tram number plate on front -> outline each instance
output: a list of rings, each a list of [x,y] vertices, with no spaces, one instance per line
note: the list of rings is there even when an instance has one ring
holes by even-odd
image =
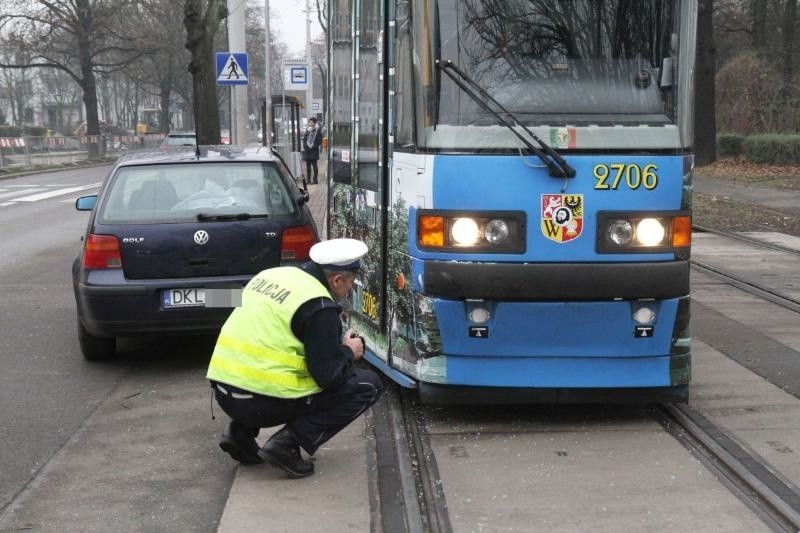
[[[192,307],[205,305],[205,289],[199,288],[185,288],[183,289],[168,289],[163,291],[163,303],[164,307],[172,308],[179,307]]]
[[[637,164],[612,163],[614,164],[598,164],[593,167],[593,174],[596,181],[594,188],[596,190],[612,190],[625,189],[636,190],[642,188],[648,190],[653,190],[657,188],[659,181],[658,167],[654,164],[648,164],[643,167]]]

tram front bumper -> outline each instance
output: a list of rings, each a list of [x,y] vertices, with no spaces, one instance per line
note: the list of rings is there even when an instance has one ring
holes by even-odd
[[[658,299],[675,298],[689,294],[689,260],[641,263],[503,263],[437,261],[424,261],[423,287],[426,295],[451,299],[528,300],[546,300],[567,301],[653,298]]]
[[[548,388],[488,387],[457,385],[448,385],[420,382],[418,386],[421,403],[439,405],[506,405],[529,404],[569,404],[592,403],[629,404],[688,402],[688,385],[639,388]]]

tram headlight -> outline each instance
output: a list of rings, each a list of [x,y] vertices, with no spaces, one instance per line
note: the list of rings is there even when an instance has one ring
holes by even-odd
[[[644,246],[655,246],[660,245],[663,243],[666,232],[661,220],[654,218],[645,218],[638,222],[636,229],[636,239]]]
[[[522,211],[494,211],[488,212],[468,211],[430,210],[419,209],[417,213],[416,223],[417,227],[417,246],[424,251],[458,253],[523,253],[525,249],[526,214]]]
[[[633,227],[629,221],[625,220],[616,220],[608,227],[608,238],[617,245],[624,245],[630,242],[633,237]]]
[[[458,246],[470,246],[476,244],[480,236],[480,230],[476,221],[470,218],[458,218],[453,223],[451,230],[451,234],[454,244]]]
[[[494,219],[487,224],[484,230],[484,236],[487,241],[493,244],[499,244],[505,241],[509,235],[509,229],[508,225],[504,220]]]
[[[598,212],[597,217],[597,233],[596,252],[601,253],[680,253],[686,254],[691,243],[691,217],[689,211],[675,211],[671,212],[652,212],[646,213],[624,212]]]

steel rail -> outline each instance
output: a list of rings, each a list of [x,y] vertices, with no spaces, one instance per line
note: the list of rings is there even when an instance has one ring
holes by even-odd
[[[767,242],[751,237],[731,232],[727,232],[703,226],[696,225],[692,224],[692,229],[704,233],[710,233],[730,238],[776,251],[784,252],[796,255],[800,255],[800,249],[791,248],[780,244]]]
[[[765,524],[775,531],[800,531],[800,495],[795,488],[776,476],[768,463],[743,448],[705,417],[686,404],[664,404],[654,407],[653,414],[669,433],[708,467],[731,491],[760,517]]]
[[[452,529],[434,454],[431,447],[418,401],[412,397],[415,391],[400,390],[394,383],[388,383],[384,398],[373,407],[373,415],[375,439],[375,460],[378,467],[372,470],[377,478],[371,484],[376,487],[377,495],[371,505],[379,507],[373,513],[373,532],[438,533],[451,533]]]
[[[800,301],[792,297],[775,290],[764,287],[718,268],[692,259],[691,264],[693,268],[717,278],[739,289],[795,312],[800,313]]]
[[[452,533],[453,529],[449,517],[446,500],[435,454],[431,445],[426,424],[416,390],[400,389],[400,394],[409,442],[411,455],[411,463],[414,467],[416,485],[418,489],[419,501],[424,521],[425,530],[434,533]]]

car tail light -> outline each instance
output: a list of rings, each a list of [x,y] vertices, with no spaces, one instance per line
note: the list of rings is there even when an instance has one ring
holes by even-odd
[[[83,268],[93,269],[121,268],[122,264],[119,242],[116,236],[110,235],[103,235],[89,234],[85,243],[83,257]]]
[[[316,236],[311,226],[300,226],[296,227],[291,227],[284,230],[282,235],[281,250],[281,260],[309,260],[309,249],[317,242]]]

